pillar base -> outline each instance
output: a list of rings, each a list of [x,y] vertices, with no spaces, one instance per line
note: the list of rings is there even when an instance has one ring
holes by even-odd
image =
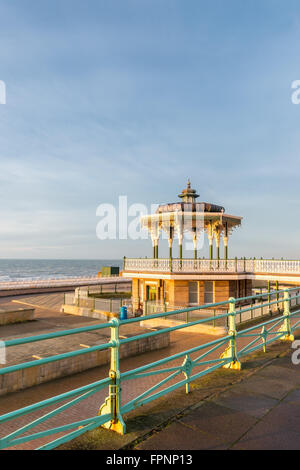
[[[228,369],[237,370],[241,370],[242,367],[240,362],[238,361],[234,362],[232,362],[227,364],[223,366],[223,368]]]
[[[126,427],[125,423],[118,420],[115,424],[111,421],[101,426],[102,427],[109,430],[113,431],[121,435],[125,435],[126,433]]]
[[[235,370],[241,370],[241,364],[238,360],[235,352],[235,354],[232,346],[230,344],[220,356],[220,359],[232,358],[233,360],[234,356],[236,359],[228,363],[223,365],[222,368],[229,369],[229,368]]]
[[[124,435],[126,432],[126,426],[120,414],[117,414],[117,415],[116,419],[112,419],[105,423],[100,426],[101,427],[111,430],[118,433],[119,434]],[[98,415],[99,416],[108,414],[112,414],[112,411],[114,407],[114,401],[111,397],[107,397],[104,404],[100,407]]]
[[[289,332],[289,328],[286,327],[286,325],[282,325],[277,331],[278,332],[284,332],[283,336],[282,336],[278,338],[282,341],[288,341],[293,342],[295,338],[294,339],[294,335]]]
[[[279,338],[282,341],[288,341],[293,342],[295,339],[294,335],[286,335]]]

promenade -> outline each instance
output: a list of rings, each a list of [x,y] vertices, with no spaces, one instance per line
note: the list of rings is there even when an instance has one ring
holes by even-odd
[[[277,342],[264,353],[260,352],[244,358],[242,371],[234,371],[221,369],[191,383],[191,394],[186,395],[183,388],[136,410],[125,417],[128,434],[122,436],[102,428],[87,434],[70,443],[66,444],[64,448],[81,449],[199,449],[236,448],[243,446],[259,448],[264,440],[266,446],[271,446],[270,439],[274,446],[298,446],[298,431],[300,434],[300,417],[296,409],[291,406],[299,393],[300,381],[299,366],[293,366],[289,356],[291,351],[290,342]],[[41,330],[50,331],[57,328],[76,327],[80,324],[93,324],[95,320],[58,313],[62,294],[49,294],[17,298],[18,302],[35,306],[38,320],[27,324],[7,326],[5,336],[11,338],[30,334],[33,326],[35,335]],[[0,415],[101,379],[107,377],[108,367],[102,366],[67,377],[59,379],[8,395],[0,398]],[[153,351],[121,360],[120,365],[122,371],[129,370],[212,340],[210,336],[173,331],[170,346],[161,351]],[[36,432],[96,415],[107,394],[107,390],[102,390],[45,423],[38,425]],[[256,443],[249,438],[248,444],[242,440],[256,426],[261,426],[272,412],[276,418],[278,411],[282,414],[282,429],[277,429],[277,438],[269,438],[264,427],[262,439]],[[160,379],[156,376],[150,376],[133,382],[125,382],[122,388],[122,399],[125,403],[155,384]],[[46,411],[36,411],[31,414],[3,424],[0,431],[0,435],[3,436],[42,415]],[[17,449],[33,449],[63,435],[56,435],[19,445]],[[291,424],[293,440],[278,442],[281,434],[287,435],[284,423]],[[288,413],[293,414],[293,419],[285,421],[281,405],[287,406]],[[24,326],[29,329],[24,332]],[[48,407],[48,412],[54,407]]]

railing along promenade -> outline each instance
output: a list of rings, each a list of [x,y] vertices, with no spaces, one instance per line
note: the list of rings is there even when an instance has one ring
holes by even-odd
[[[110,323],[106,323],[29,337],[8,340],[3,343],[8,347],[71,335],[84,332],[109,328],[111,334],[109,342],[86,349],[74,351],[20,364],[4,367],[0,371],[0,375],[31,367],[96,351],[109,349],[111,356],[111,366],[106,378],[16,410],[0,416],[0,432],[2,436],[5,432],[5,422],[21,418],[22,426],[0,439],[0,448],[7,448],[35,440],[51,437],[51,441],[37,447],[41,450],[52,449],[102,425],[121,434],[127,432],[123,416],[133,410],[182,387],[186,388],[186,393],[190,393],[190,383],[220,368],[232,368],[240,371],[241,360],[244,356],[260,349],[265,351],[267,346],[277,340],[294,341],[293,333],[300,325],[300,311],[297,307],[297,300],[300,295],[295,293],[297,288],[269,292],[277,298],[261,304],[255,305],[239,310],[239,314],[264,306],[270,307],[276,304],[281,309],[280,314],[263,322],[239,331],[236,328],[236,303],[251,303],[251,299],[265,297],[266,293],[238,299],[231,298],[226,301],[178,311],[160,313],[143,317],[143,321],[166,317],[196,310],[228,306],[228,312],[215,317],[214,320],[223,318],[228,320],[228,333],[224,336],[214,340],[180,352],[134,369],[122,373],[119,363],[119,349],[123,344],[132,342],[140,338],[152,338],[163,333],[170,332],[207,322],[207,318],[149,332],[131,337],[124,337],[119,334],[120,327],[139,322],[140,318],[125,320],[113,319]],[[107,390],[107,398],[100,408],[99,414],[96,409],[93,417],[85,417],[75,422],[45,429],[44,423],[57,415],[66,413],[69,408],[101,390]],[[151,376],[157,376],[157,383],[125,403],[121,393],[125,382],[142,379]],[[38,411],[46,410],[56,404],[56,408],[24,424],[25,416]],[[43,423],[39,430],[32,430]],[[133,386],[132,391],[139,388]],[[295,308],[292,312],[291,305]]]
[[[264,259],[230,259],[226,260],[222,259],[218,260],[200,259],[157,258],[159,259],[145,258],[124,258],[124,270],[129,271],[169,272],[176,273],[197,273],[201,272],[232,273],[261,273],[300,274],[300,260],[286,260]]]
[[[92,276],[90,277],[83,277],[61,278],[41,279],[37,280],[15,281],[4,282],[0,282],[0,290],[16,290],[36,288],[68,287],[68,286],[72,287],[81,286],[96,285],[104,283],[121,282],[128,282],[128,280],[117,276],[113,276],[106,278]]]

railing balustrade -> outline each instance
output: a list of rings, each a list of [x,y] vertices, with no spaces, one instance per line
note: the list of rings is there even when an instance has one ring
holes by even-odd
[[[165,258],[154,259],[148,258],[124,258],[124,270],[129,271],[169,272],[176,273],[214,272],[225,273],[244,273],[295,274],[300,274],[300,260],[278,260],[246,259],[230,259],[226,260],[222,259],[218,260],[200,259],[181,259],[175,258],[171,259]]]

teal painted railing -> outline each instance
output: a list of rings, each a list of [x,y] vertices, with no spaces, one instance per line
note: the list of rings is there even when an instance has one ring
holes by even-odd
[[[26,424],[0,439],[0,448],[6,448],[64,433],[57,438],[37,447],[44,450],[52,449],[102,425],[112,430],[122,433],[127,432],[123,418],[125,414],[135,409],[184,386],[189,394],[191,382],[222,367],[240,370],[240,358],[259,349],[266,350],[266,346],[277,340],[294,340],[293,333],[300,325],[300,312],[296,304],[300,297],[299,288],[283,290],[269,292],[270,298],[275,295],[275,299],[236,311],[236,303],[249,302],[254,299],[265,297],[265,293],[254,296],[237,299],[232,298],[227,301],[170,312],[164,312],[143,317],[143,321],[159,319],[203,309],[228,306],[228,313],[217,315],[210,319],[206,318],[165,328],[126,338],[119,335],[119,327],[139,322],[141,318],[133,318],[123,321],[115,319],[108,323],[52,333],[5,341],[5,346],[8,347],[71,335],[84,332],[110,328],[111,337],[109,342],[86,349],[69,352],[30,362],[4,367],[0,371],[1,375],[36,366],[109,348],[111,352],[111,364],[108,377],[98,381],[16,410],[0,416],[0,433],[5,435],[5,423],[20,418],[24,421],[24,416],[58,405],[58,407]],[[228,320],[228,334],[214,340],[125,372],[120,372],[119,361],[119,348],[124,344],[144,338],[151,338],[166,333],[206,323],[210,320],[223,319]],[[68,409],[103,389],[108,389],[108,397],[100,408],[99,415],[47,429],[38,430],[28,435],[36,427],[61,413],[65,413]],[[264,322],[239,331],[236,330],[236,315],[259,308],[275,305],[282,307],[284,312]],[[125,382],[154,376],[161,377],[159,381],[124,404],[121,400],[121,387]],[[290,307],[294,304],[294,312]]]

